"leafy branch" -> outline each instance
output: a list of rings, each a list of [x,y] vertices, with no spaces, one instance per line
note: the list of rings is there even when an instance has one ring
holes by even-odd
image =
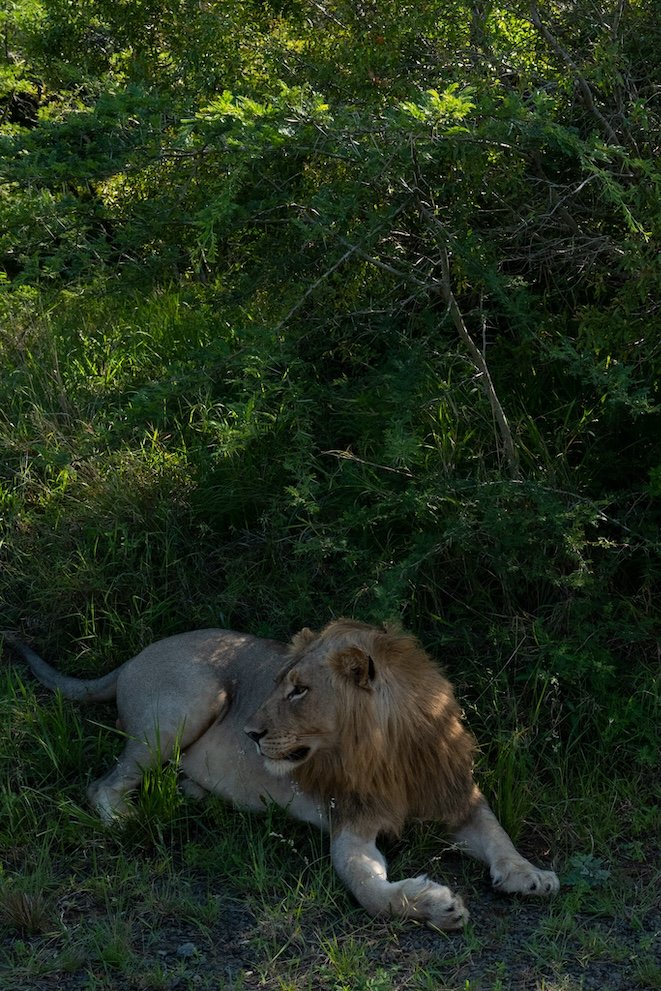
[[[567,50],[563,47],[542,18],[536,0],[530,0],[531,21],[544,39],[571,70],[573,74],[586,108],[599,124],[610,142],[615,145],[619,144],[618,136],[596,105],[590,86]]]

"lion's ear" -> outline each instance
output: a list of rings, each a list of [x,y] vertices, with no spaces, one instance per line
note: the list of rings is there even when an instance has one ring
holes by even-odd
[[[375,667],[372,657],[365,651],[357,647],[351,647],[334,655],[331,663],[337,674],[361,688],[370,689],[375,676]]]
[[[292,637],[290,645],[290,651],[293,653],[297,653],[301,651],[314,640],[316,639],[317,634],[309,628],[304,627]]]

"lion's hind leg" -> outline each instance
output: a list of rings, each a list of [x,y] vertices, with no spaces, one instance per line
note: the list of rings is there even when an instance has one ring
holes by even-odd
[[[499,891],[534,896],[553,895],[559,890],[559,880],[554,872],[536,868],[517,851],[509,836],[500,824],[484,798],[478,793],[471,814],[461,827],[455,832],[454,837],[461,849],[485,863],[489,866],[493,887]]]
[[[126,705],[121,715],[121,724],[126,737],[125,747],[116,764],[106,775],[91,783],[87,791],[89,802],[107,823],[130,812],[131,805],[126,796],[137,788],[147,770],[161,766],[169,761],[177,750],[181,751],[192,744],[216,721],[223,717],[229,706],[229,695],[214,684],[214,690],[194,705],[185,696],[183,690],[177,698],[167,694],[157,701],[152,700],[147,706]],[[201,791],[191,782],[197,798]]]
[[[92,782],[87,789],[88,800],[105,822],[110,822],[129,813],[132,807],[125,797],[139,785],[145,770],[162,762],[155,759],[155,755],[147,742],[133,739],[129,739],[115,766],[104,776]]]
[[[434,882],[423,876],[392,882],[387,879],[386,860],[376,846],[374,839],[366,839],[348,829],[343,829],[332,838],[331,851],[333,864],[339,876],[358,901],[370,914],[380,916],[396,916],[414,919],[440,929],[451,930],[461,928],[468,921],[468,914],[461,899],[448,888]]]

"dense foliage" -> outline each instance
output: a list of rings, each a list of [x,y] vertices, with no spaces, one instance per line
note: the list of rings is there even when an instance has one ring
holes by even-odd
[[[222,624],[280,636],[338,613],[403,620],[448,662],[456,679],[488,670],[475,691],[489,692],[495,709],[527,704],[554,747],[558,733],[648,764],[654,759],[653,680],[658,629],[661,335],[659,331],[659,31],[653,0],[397,4],[389,0],[234,0],[230,2],[17,0],[4,8],[0,193],[1,351],[0,409],[3,624],[24,628],[52,652],[124,655],[151,637],[202,624]]]

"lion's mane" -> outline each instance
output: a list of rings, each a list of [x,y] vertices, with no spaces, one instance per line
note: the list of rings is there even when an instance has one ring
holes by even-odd
[[[351,651],[363,652],[369,657],[375,673],[369,690],[358,690],[348,677],[336,677],[334,708],[337,719],[336,747],[316,753],[294,773],[299,786],[330,805],[336,823],[348,822],[356,829],[362,823],[368,831],[378,822],[381,830],[398,836],[407,818],[438,819],[455,828],[469,815],[475,792],[472,775],[474,740],[463,724],[451,685],[413,637],[388,626],[382,630],[350,620],[335,620],[317,634],[305,629],[293,639],[290,652],[292,664],[317,638],[327,646],[329,662],[337,667],[351,662]]]

